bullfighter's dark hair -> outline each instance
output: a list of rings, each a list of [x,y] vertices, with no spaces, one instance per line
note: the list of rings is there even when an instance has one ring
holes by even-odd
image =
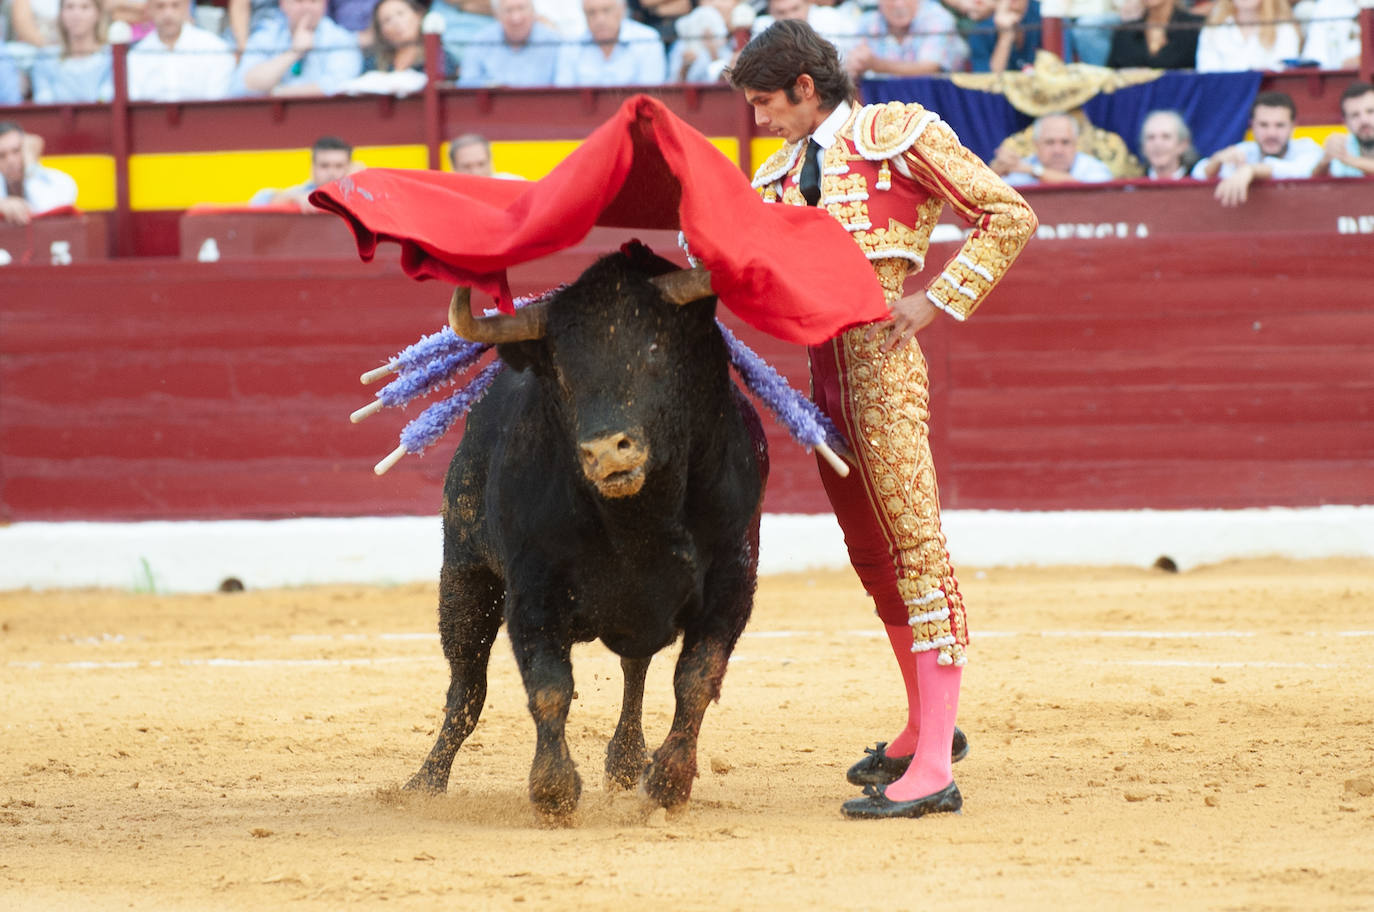
[[[1258,94],[1251,108],[1250,116],[1252,120],[1255,112],[1259,107],[1273,107],[1284,108],[1289,111],[1292,120],[1297,121],[1297,110],[1296,105],[1291,96],[1283,92],[1271,91]]]
[[[794,87],[797,80],[802,74],[810,75],[815,83],[823,110],[829,110],[856,97],[853,81],[841,63],[835,46],[817,34],[811,26],[802,20],[780,20],[775,22],[748,43],[733,66],[726,71],[732,87],[763,92],[784,91],[789,102],[798,103]]]
[[[1342,93],[1340,100],[1341,106],[1348,100],[1360,97],[1369,92],[1374,92],[1374,84],[1366,82],[1357,81],[1350,84]]]
[[[351,159],[353,149],[352,145],[341,139],[335,136],[327,135],[318,138],[312,146],[312,159],[318,153],[324,151],[343,151],[347,153]]]

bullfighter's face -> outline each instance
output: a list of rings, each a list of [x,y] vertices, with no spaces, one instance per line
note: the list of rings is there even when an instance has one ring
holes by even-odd
[[[790,90],[762,91],[746,88],[744,93],[746,101],[754,110],[756,124],[791,144],[807,138],[822,123],[829,112],[821,110],[819,97],[812,77],[808,74],[802,74]]]

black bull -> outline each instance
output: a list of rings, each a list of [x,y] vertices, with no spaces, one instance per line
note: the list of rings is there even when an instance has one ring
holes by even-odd
[[[536,329],[488,335],[508,365],[470,416],[443,489],[444,555],[439,594],[440,635],[451,673],[442,728],[431,752],[407,788],[445,791],[456,752],[476,725],[485,700],[490,650],[505,621],[538,735],[528,790],[535,808],[548,815],[568,815],[580,798],[581,782],[564,738],[574,687],[571,644],[598,639],[620,656],[625,685],[620,717],[606,754],[607,782],[626,789],[640,782],[650,799],[666,808],[681,805],[691,797],[699,730],[709,701],[718,698],[729,656],[750,615],[756,583],[758,534],[768,455],[757,413],[730,380],[727,350],[714,322],[715,298],[673,305],[649,278],[673,267],[641,249],[605,257],[548,302]],[[674,677],[676,708],[670,731],[649,762],[641,722],[643,687],[652,655],[683,637]],[[461,319],[471,321],[464,298]]]

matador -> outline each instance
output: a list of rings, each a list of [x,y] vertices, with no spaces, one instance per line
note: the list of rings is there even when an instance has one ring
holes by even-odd
[[[859,465],[846,479],[822,466],[823,484],[844,534],[851,562],[875,605],[897,660],[907,697],[907,723],[896,737],[873,748],[848,771],[849,782],[865,787],[863,796],[844,802],[841,812],[852,818],[918,817],[930,813],[959,811],[963,801],[950,767],[967,752],[967,738],[954,726],[968,639],[965,611],[941,527],[936,476],[928,440],[929,400],[927,365],[914,335],[942,312],[960,322],[971,316],[1005,274],[1036,229],[1037,220],[1023,198],[968,149],[936,114],[916,104],[856,105],[852,85],[834,47],[802,21],[779,20],[751,41],[730,70],[730,80],[755,110],[755,122],[786,141],[758,170],[753,183],[767,203],[820,206],[841,223],[871,262],[892,314],[889,320],[851,326],[808,350],[816,404],[843,430]],[[916,294],[904,294],[907,277],[922,272],[932,233],[946,203],[972,228],[958,252]]]

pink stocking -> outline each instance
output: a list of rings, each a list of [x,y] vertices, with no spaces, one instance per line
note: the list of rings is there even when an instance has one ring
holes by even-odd
[[[942,666],[938,664],[938,649],[914,653],[916,677],[919,681],[919,733],[912,762],[906,773],[886,788],[885,796],[894,801],[909,801],[941,791],[953,781],[950,749],[957,712],[962,669],[953,665]]]
[[[890,757],[903,757],[912,755],[916,749],[921,724],[918,679],[916,665],[917,654],[911,651],[913,640],[912,630],[907,623],[898,625],[886,624],[885,628],[901,673],[907,696],[907,719],[905,728],[886,745],[885,754]]]

